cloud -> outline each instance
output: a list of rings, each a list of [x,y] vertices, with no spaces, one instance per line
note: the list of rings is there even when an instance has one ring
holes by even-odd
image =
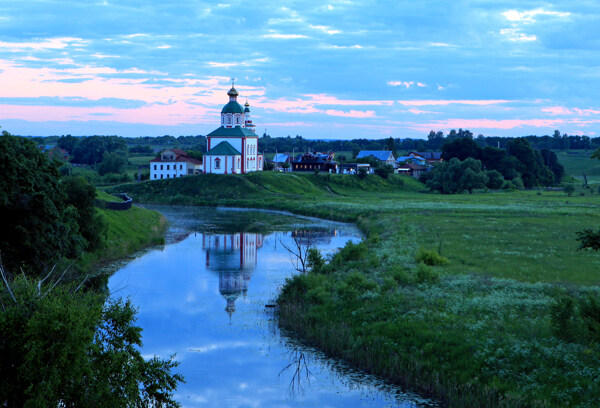
[[[537,40],[537,35],[528,35],[522,32],[521,33],[521,29],[515,28],[504,28],[500,30],[500,34],[506,37],[510,41],[521,41],[528,42]]]
[[[301,34],[289,34],[273,33],[269,33],[271,34],[267,34],[263,35],[263,38],[284,39],[298,39],[309,38],[305,35]]]
[[[491,129],[495,130],[500,129],[504,130],[527,127],[542,128],[552,128],[567,122],[562,119],[539,119],[534,119],[448,119],[426,123],[410,124],[408,127],[419,131],[426,132],[432,129],[444,129],[446,130],[460,128],[466,128],[472,131],[478,131],[481,129]]]
[[[508,20],[512,22],[527,23],[527,24],[536,22],[535,17],[540,16],[565,17],[571,16],[571,12],[564,12],[550,11],[540,8],[521,12],[513,9],[503,12],[502,15]]]
[[[541,109],[541,111],[555,116],[558,115],[576,115],[583,116],[596,115],[600,114],[600,110],[594,109],[569,108],[558,106],[550,107]]]
[[[42,39],[36,42],[6,42],[0,41],[0,49],[8,50],[12,52],[27,51],[55,50],[60,49],[64,49],[71,45],[76,46],[84,46],[87,42],[80,38],[70,37],[60,37],[58,38],[50,38]]]
[[[309,25],[310,28],[321,31],[327,34],[333,35],[334,34],[338,34],[342,32],[339,30],[333,29],[330,27],[322,25]]]
[[[348,112],[346,112],[338,110],[327,110],[324,112],[328,115],[335,116],[347,117],[360,118],[371,118],[376,116],[374,111],[361,111],[351,110]]]
[[[484,106],[504,104],[515,102],[518,101],[502,100],[398,100],[397,103],[404,106],[440,106],[453,105],[471,105]]]

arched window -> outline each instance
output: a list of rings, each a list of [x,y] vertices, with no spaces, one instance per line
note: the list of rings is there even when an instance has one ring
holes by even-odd
[[[220,169],[221,161],[218,157],[216,160],[215,158],[215,169]]]

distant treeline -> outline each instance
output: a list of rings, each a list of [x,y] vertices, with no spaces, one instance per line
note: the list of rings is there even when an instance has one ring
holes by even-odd
[[[354,157],[361,150],[424,151],[440,150],[444,144],[453,140],[464,138],[473,139],[480,148],[491,147],[506,148],[508,143],[514,138],[509,137],[487,136],[480,134],[476,138],[470,130],[453,129],[447,135],[440,131],[431,131],[426,139],[396,138],[378,139],[322,140],[307,139],[301,136],[273,137],[265,133],[259,139],[259,147],[261,151],[269,153],[277,152],[302,152],[310,150],[323,152],[332,151],[349,151]],[[179,147],[187,150],[206,151],[206,137],[201,135],[176,137],[167,135],[154,137],[146,136],[134,138],[128,138],[117,136],[98,136],[76,137],[67,135],[63,136],[37,137],[33,138],[38,144],[55,144],[69,152],[73,162],[91,164],[100,163],[104,151],[112,152],[121,150],[136,153],[154,154],[160,147]],[[563,134],[556,129],[553,134],[540,136],[535,135],[523,136],[530,144],[532,148],[540,150],[545,149],[565,150],[570,149],[600,149],[600,137],[578,136]]]

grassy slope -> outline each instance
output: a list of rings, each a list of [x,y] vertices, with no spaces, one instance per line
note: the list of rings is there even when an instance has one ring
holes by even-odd
[[[596,195],[568,197],[562,192],[517,192],[446,196],[416,193],[423,187],[410,179],[393,178],[389,183],[374,176],[362,181],[350,176],[257,174],[246,176],[204,176],[120,186],[140,201],[210,205],[233,205],[275,208],[339,220],[354,221],[370,236],[359,248],[348,247],[329,263],[328,273],[295,277],[285,288],[280,300],[280,323],[331,354],[337,355],[395,382],[406,383],[450,401],[452,406],[600,406],[600,390],[595,381],[600,373],[600,348],[597,342],[581,339],[566,342],[557,337],[549,314],[558,297],[567,294],[577,299],[587,292],[597,295],[599,254],[577,253],[574,232],[584,227],[600,225]],[[449,265],[429,269],[416,265],[415,254],[420,247],[440,250],[450,261]]]
[[[570,150],[568,151],[555,151],[558,157],[559,162],[564,166],[566,174],[571,175],[580,181],[583,181],[583,173],[585,172],[589,183],[600,183],[600,160],[589,158],[594,151],[574,150]]]
[[[160,213],[139,207],[133,206],[127,211],[118,211],[96,208],[97,212],[101,215],[107,226],[105,244],[104,248],[95,252],[83,254],[78,263],[79,270],[85,272],[91,271],[95,267],[101,264],[127,256],[147,246],[163,243],[163,238],[167,225],[166,221]],[[115,197],[97,189],[97,198],[107,201],[116,201]]]

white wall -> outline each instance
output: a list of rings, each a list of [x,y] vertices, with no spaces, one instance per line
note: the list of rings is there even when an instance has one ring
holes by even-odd
[[[150,162],[150,180],[154,180],[171,178],[175,178],[187,175],[188,169],[188,162]]]
[[[220,174],[224,174],[241,173],[241,156],[227,156],[223,155],[215,156],[208,156],[204,155],[204,171],[207,173]],[[217,168],[217,159],[220,160],[220,164],[219,168]],[[240,164],[238,167],[238,159],[240,159]]]

